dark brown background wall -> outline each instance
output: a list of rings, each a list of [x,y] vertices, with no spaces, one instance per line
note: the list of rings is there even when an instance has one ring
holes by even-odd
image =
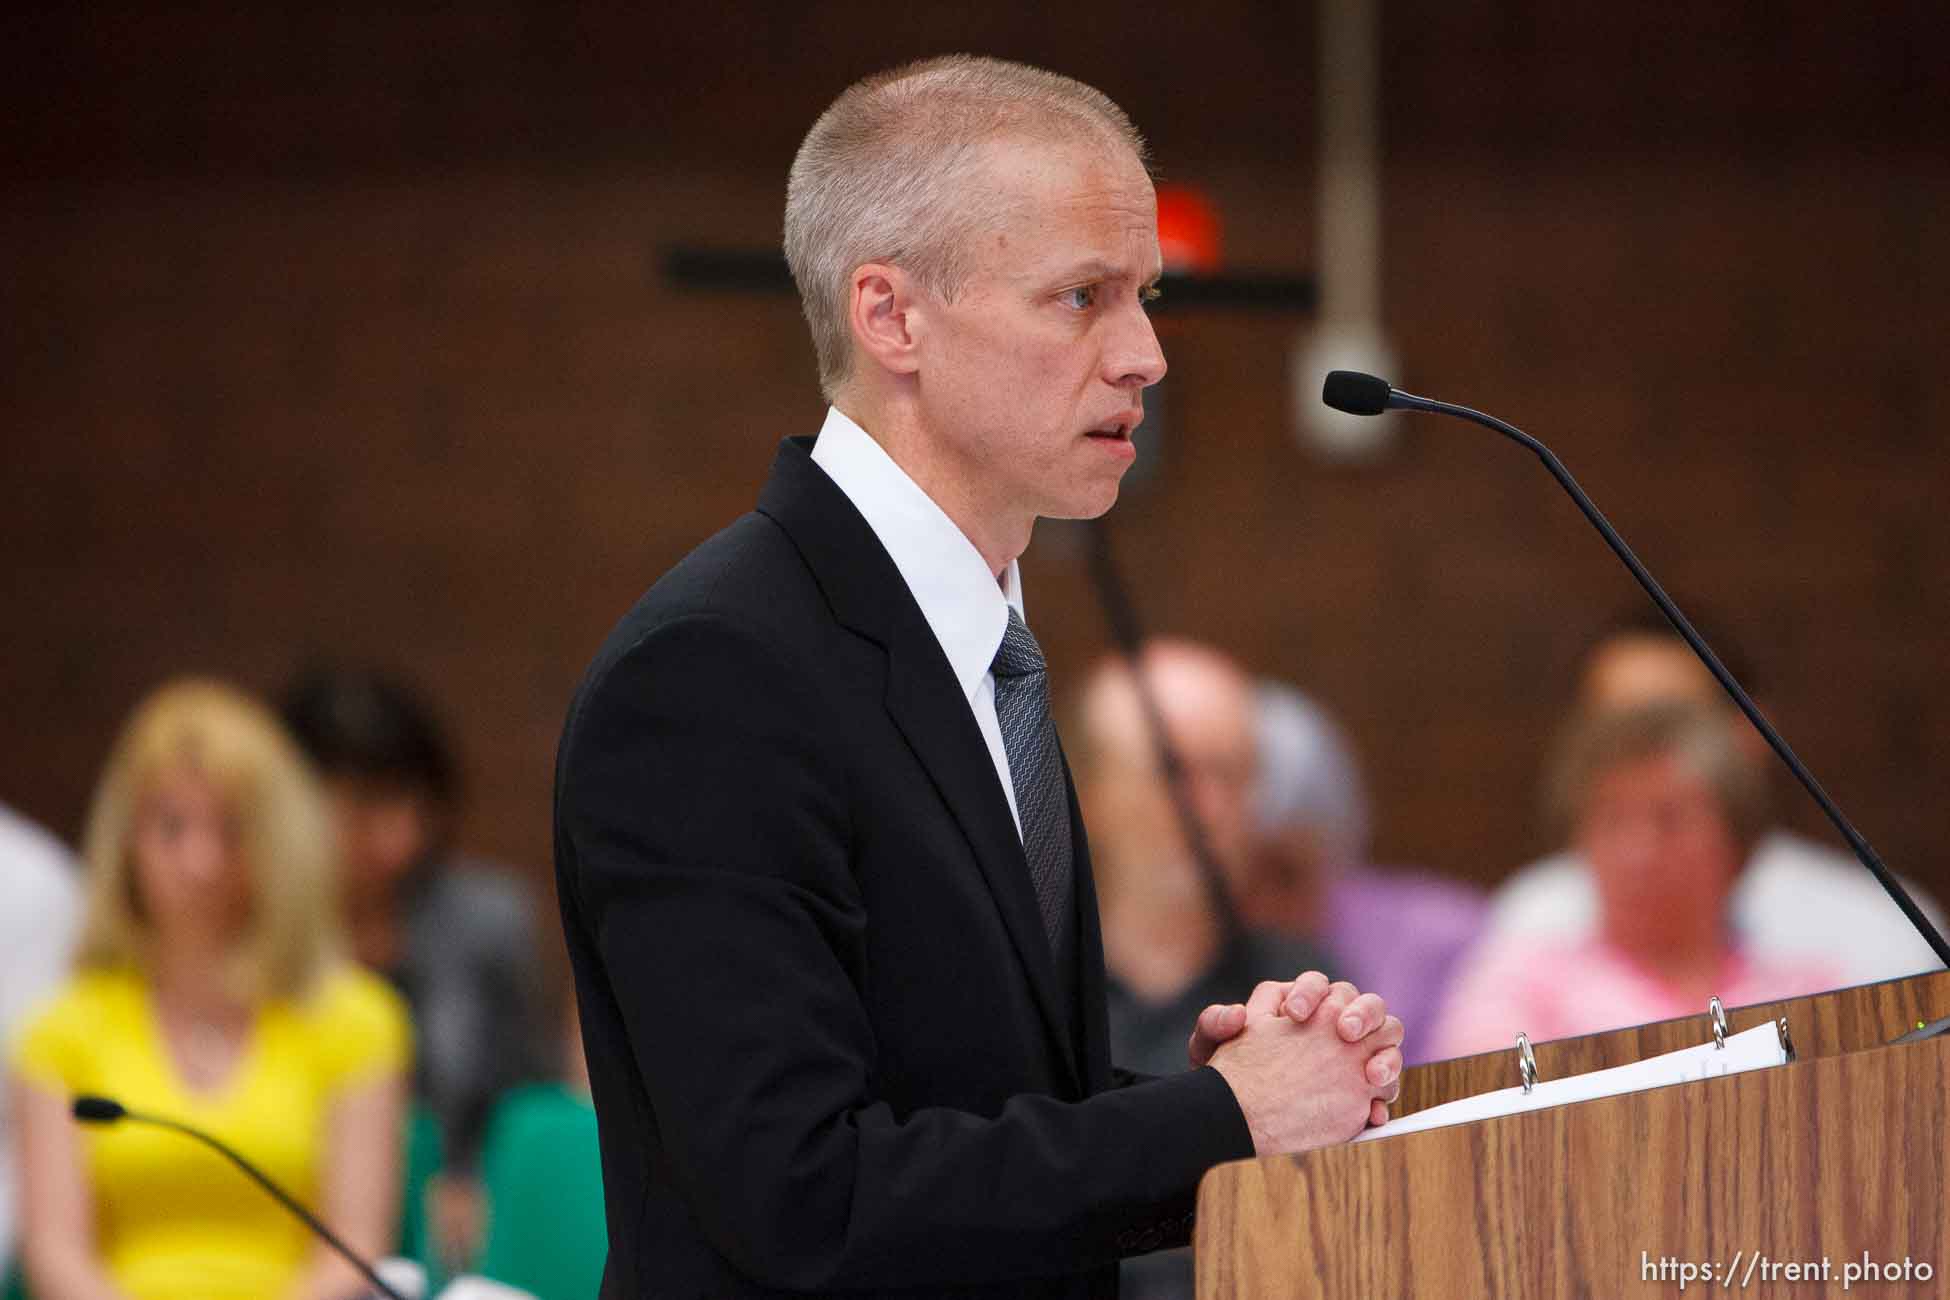
[[[72,837],[117,722],[148,687],[179,671],[217,672],[269,690],[314,655],[385,661],[421,680],[458,733],[472,786],[467,841],[538,870],[547,863],[549,765],[567,695],[607,625],[666,565],[749,503],[778,437],[813,431],[822,411],[793,301],[678,292],[660,279],[658,251],[672,242],[754,247],[775,241],[786,162],[811,117],[851,78],[909,56],[967,47],[1049,64],[1106,88],[1153,138],[1163,171],[1217,197],[1233,265],[1308,271],[1314,163],[1311,6],[1237,1],[1147,6],[1045,5],[327,6],[306,14],[77,4],[7,20],[0,380],[3,729],[0,798]],[[1405,386],[1487,406],[1550,438],[1646,559],[1748,645],[1776,718],[1896,865],[1950,894],[1940,797],[1949,747],[1945,355],[1950,284],[1950,119],[1936,65],[1950,28],[1941,5],[1642,6],[1516,0],[1498,5],[1387,6],[1384,22],[1386,310]],[[1635,592],[1533,462],[1489,435],[1423,420],[1381,464],[1336,469],[1302,451],[1289,431],[1286,367],[1304,317],[1168,316],[1170,432],[1156,479],[1126,492],[1115,534],[1156,628],[1203,637],[1311,688],[1348,722],[1380,804],[1379,853],[1490,881],[1538,846],[1531,787],[1579,638]],[[1059,673],[1073,679],[1106,641],[1071,533],[1048,524],[1026,561],[1031,610]]]

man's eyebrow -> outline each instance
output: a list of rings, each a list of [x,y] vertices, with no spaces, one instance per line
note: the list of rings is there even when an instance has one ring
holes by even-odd
[[[1105,261],[1093,258],[1072,266],[1053,278],[1063,283],[1128,278],[1128,273],[1121,268]]]

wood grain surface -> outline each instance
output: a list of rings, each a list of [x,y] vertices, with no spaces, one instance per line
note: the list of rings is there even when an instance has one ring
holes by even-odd
[[[1943,1187],[1950,1164],[1950,1040],[1880,1046],[1950,1002],[1950,973],[1938,973],[1744,1010],[1731,1017],[1736,1029],[1785,1013],[1801,1056],[1788,1066],[1290,1157],[1220,1165],[1201,1187],[1196,1238],[1199,1298],[1429,1296],[1526,1298],[1680,1294],[1680,1265],[1713,1268],[1711,1285],[1695,1271],[1684,1291],[1789,1296],[1841,1294],[1848,1266],[1897,1264],[1906,1278],[1854,1278],[1849,1294],[1942,1296],[1950,1242]],[[1598,1068],[1701,1041],[1703,1017],[1537,1046],[1541,1076]],[[1511,1083],[1514,1067],[1473,1058],[1423,1067],[1423,1104]],[[1816,1270],[1793,1280],[1788,1263]]]
[[[1879,1047],[1917,1024],[1950,1015],[1950,970],[1849,988],[1787,1001],[1726,1009],[1731,1032],[1786,1016],[1800,1061]],[[1703,1006],[1700,1015],[1533,1045],[1540,1079],[1551,1079],[1616,1066],[1697,1044],[1710,1037],[1709,1019]],[[1392,1113],[1400,1116],[1441,1103],[1518,1084],[1514,1039],[1508,1049],[1414,1067],[1404,1072],[1400,1097]]]

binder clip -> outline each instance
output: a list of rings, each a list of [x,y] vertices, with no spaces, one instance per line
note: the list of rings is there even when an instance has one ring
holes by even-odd
[[[1724,1050],[1726,1037],[1729,1031],[1729,1025],[1721,999],[1716,995],[1709,998],[1709,1013],[1716,1050]]]
[[[1527,1095],[1533,1091],[1537,1076],[1536,1060],[1530,1041],[1526,1033],[1519,1031],[1516,1036],[1519,1071],[1523,1093]]]

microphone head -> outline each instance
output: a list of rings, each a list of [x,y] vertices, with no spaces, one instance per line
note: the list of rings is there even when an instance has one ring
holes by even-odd
[[[1380,414],[1388,409],[1391,387],[1386,380],[1365,373],[1335,369],[1327,374],[1323,387],[1322,400],[1328,407],[1353,415],[1368,416]]]
[[[72,1112],[76,1120],[91,1123],[111,1123],[124,1118],[127,1112],[119,1102],[104,1097],[91,1095],[77,1095],[72,1101]]]

